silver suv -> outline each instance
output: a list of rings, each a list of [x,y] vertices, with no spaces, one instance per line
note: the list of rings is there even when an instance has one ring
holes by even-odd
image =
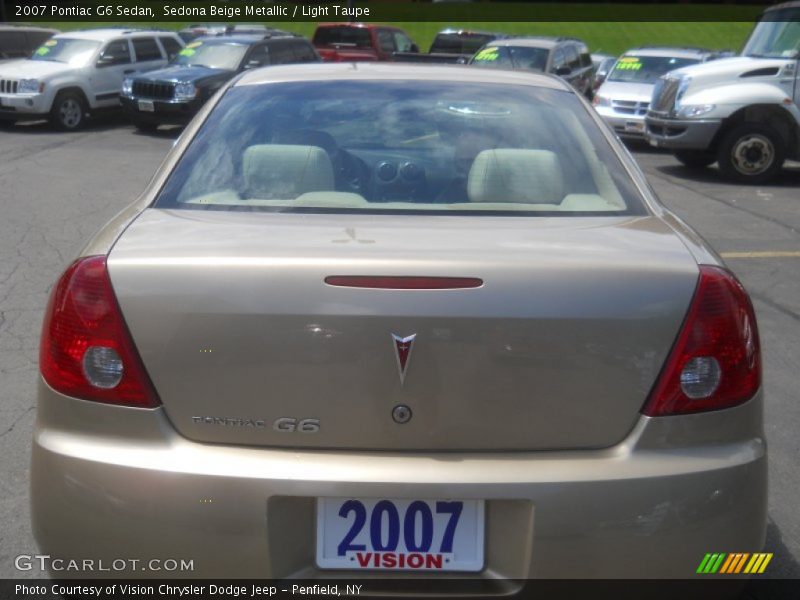
[[[14,121],[47,118],[58,128],[65,130],[76,130],[84,125],[87,114],[104,109],[120,108],[119,100],[123,79],[133,74],[162,67],[183,48],[184,44],[176,33],[108,28],[64,33],[48,39],[29,58],[0,65],[0,119]]]

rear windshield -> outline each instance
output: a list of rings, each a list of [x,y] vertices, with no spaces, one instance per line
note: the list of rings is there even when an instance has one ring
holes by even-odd
[[[699,63],[699,59],[669,57],[665,56],[658,57],[652,56],[621,56],[608,76],[608,81],[654,83],[660,77],[670,71],[691,65]]]
[[[157,198],[156,207],[231,210],[263,210],[287,212],[492,214],[559,215],[584,214],[644,214],[645,208],[622,165],[583,104],[572,93],[529,86],[446,82],[390,81],[317,81],[231,87],[203,124]]]
[[[339,27],[321,27],[316,30],[313,39],[313,44],[317,46],[343,45],[368,48],[372,46],[369,30],[361,28],[343,26]]]

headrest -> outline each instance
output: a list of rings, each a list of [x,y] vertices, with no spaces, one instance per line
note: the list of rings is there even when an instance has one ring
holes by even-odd
[[[243,161],[243,172],[246,197],[262,199],[291,199],[308,192],[336,190],[331,161],[328,155],[322,148],[314,146],[267,144],[250,146],[245,151]]]
[[[477,202],[551,204],[559,204],[564,197],[564,177],[557,155],[551,151],[531,149],[509,149],[500,148],[481,151],[476,157],[469,172],[467,189],[469,201]]]

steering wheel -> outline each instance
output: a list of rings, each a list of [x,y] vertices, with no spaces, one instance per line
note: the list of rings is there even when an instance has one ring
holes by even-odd
[[[337,190],[340,190],[359,194],[363,196],[367,193],[367,188],[370,182],[371,172],[367,164],[362,160],[353,154],[338,146],[336,153],[331,157],[332,159]]]

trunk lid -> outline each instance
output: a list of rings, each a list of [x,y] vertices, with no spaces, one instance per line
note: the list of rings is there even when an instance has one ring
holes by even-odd
[[[286,214],[148,209],[129,227],[110,253],[108,263],[112,283],[136,346],[175,429],[190,439],[206,442],[271,446],[392,450],[531,450],[601,448],[618,443],[632,428],[681,325],[697,283],[698,266],[676,235],[656,217],[450,217]],[[332,287],[323,280],[336,275],[440,276],[481,278],[483,287],[451,290],[397,290]],[[403,338],[416,334],[402,384],[394,335]],[[414,415],[405,425],[394,422],[391,412],[396,405],[407,405]],[[319,421],[319,431],[298,431],[305,418]]]

